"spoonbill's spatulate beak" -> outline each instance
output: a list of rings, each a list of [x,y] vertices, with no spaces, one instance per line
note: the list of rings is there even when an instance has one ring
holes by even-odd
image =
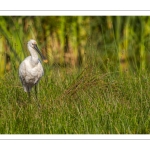
[[[47,63],[48,61],[42,54],[36,44],[34,45],[34,49],[38,52],[42,59],[44,63]]]

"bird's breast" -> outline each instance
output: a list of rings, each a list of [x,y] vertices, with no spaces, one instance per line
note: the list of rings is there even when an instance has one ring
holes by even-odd
[[[43,68],[40,62],[38,62],[37,65],[34,66],[34,68],[31,64],[27,64],[26,67],[26,82],[32,82],[33,83],[34,82],[35,83],[41,78],[44,73]]]

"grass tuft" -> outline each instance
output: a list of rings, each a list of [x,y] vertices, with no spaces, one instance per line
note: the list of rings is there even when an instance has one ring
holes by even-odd
[[[150,96],[149,94],[150,88],[149,84],[150,80],[148,73],[138,74],[120,74],[117,72],[109,72],[104,73],[95,66],[88,66],[79,70],[77,69],[72,71],[66,72],[66,69],[61,69],[58,67],[51,68],[50,76],[48,75],[49,71],[47,67],[44,76],[39,83],[38,92],[40,107],[37,106],[37,102],[35,99],[34,88],[31,93],[31,101],[28,100],[28,96],[23,90],[17,74],[15,70],[13,70],[0,79],[0,114],[1,118],[0,129],[0,134],[74,134],[150,134]]]

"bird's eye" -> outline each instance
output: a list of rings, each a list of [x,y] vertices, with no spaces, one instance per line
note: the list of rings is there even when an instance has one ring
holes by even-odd
[[[33,42],[32,44],[33,48],[35,45]]]

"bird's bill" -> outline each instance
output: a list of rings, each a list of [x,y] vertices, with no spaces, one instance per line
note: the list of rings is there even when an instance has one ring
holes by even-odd
[[[35,43],[34,47],[37,52],[38,52],[41,57],[43,61],[43,62],[47,63],[48,61],[42,54],[38,48],[36,44]]]
[[[46,63],[49,61],[47,59],[43,59],[43,62]]]

